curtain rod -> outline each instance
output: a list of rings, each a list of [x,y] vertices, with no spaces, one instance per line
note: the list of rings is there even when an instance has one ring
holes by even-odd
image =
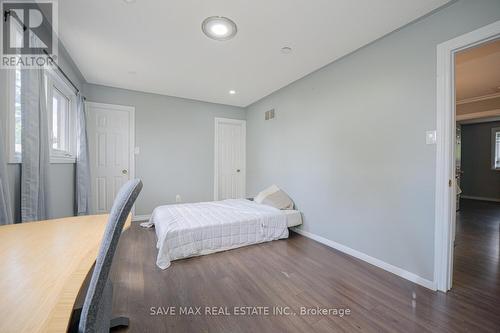
[[[43,52],[51,61],[57,69],[63,76],[73,87],[77,95],[80,95],[80,91],[78,88],[63,70],[57,63],[48,53],[44,48]],[[6,22],[9,16],[10,17],[14,18],[22,27],[24,32],[28,29],[27,28],[17,15],[10,10],[5,10],[4,13],[4,21]],[[83,95],[82,98],[86,99]]]
[[[64,77],[73,87],[75,90],[77,95],[81,94],[80,93],[80,91],[78,88],[67,75],[63,70],[56,62],[47,52],[46,50],[43,50],[43,52],[52,62],[52,63],[57,69]],[[84,95],[83,98],[85,99]]]

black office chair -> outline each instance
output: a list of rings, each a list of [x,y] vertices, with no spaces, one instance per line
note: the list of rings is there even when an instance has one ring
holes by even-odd
[[[111,327],[120,326],[124,325],[128,327],[128,318],[122,317],[111,319],[112,301],[112,284],[109,278],[109,274],[114,254],[125,222],[131,210],[131,209],[143,186],[140,180],[136,179],[128,182],[122,187],[116,197],[110,213],[107,225],[99,251],[94,269],[81,312],[78,328],[78,332],[83,333],[96,333],[104,332],[108,333]]]

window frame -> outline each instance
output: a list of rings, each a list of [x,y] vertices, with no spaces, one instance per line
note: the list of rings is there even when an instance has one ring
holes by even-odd
[[[500,127],[495,127],[491,129],[491,169],[495,171],[500,171],[500,165],[497,166],[497,161],[500,160],[500,156],[496,156],[496,139],[497,133],[500,133]]]
[[[76,115],[77,101],[77,97],[73,89],[56,73],[54,69],[45,69],[46,89],[46,100],[48,115],[47,114],[48,126],[48,132],[51,139],[52,139],[53,100],[54,88],[65,97],[69,100],[68,118],[69,116],[68,125],[69,127],[68,132],[68,142],[69,150],[65,151],[57,150],[52,147],[52,140],[49,142],[50,150],[50,163],[76,163],[76,145],[77,141],[76,128],[77,119]]]

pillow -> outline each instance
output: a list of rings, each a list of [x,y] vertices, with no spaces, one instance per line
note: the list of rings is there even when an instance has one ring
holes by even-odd
[[[255,202],[260,203],[265,199],[265,197],[271,194],[280,190],[276,185],[273,185],[269,187],[258,193],[258,194],[254,199]]]
[[[293,209],[294,204],[290,197],[286,193],[280,189],[276,185],[272,185],[272,186],[259,193],[254,200],[255,202],[268,205],[274,207],[278,209]]]
[[[282,210],[291,209],[293,209],[294,204],[290,197],[284,192],[284,191],[280,190],[278,191],[273,193],[265,197],[265,198],[262,203]]]

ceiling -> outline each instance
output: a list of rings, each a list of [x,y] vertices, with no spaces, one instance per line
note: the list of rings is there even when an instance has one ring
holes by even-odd
[[[471,98],[500,93],[500,39],[492,42],[458,53],[455,60],[456,66],[455,77],[456,75],[456,99],[459,101]]]
[[[255,0],[132,0],[132,4],[121,0],[59,0],[59,30],[60,38],[87,81],[91,83],[238,106],[246,106],[300,78],[412,21],[445,4],[448,0]],[[207,16],[227,16],[238,25],[238,33],[234,39],[223,42],[211,40],[202,34],[201,23]],[[287,46],[293,49],[290,54],[281,54],[281,48]],[[228,90],[235,90],[236,94],[230,95]]]

